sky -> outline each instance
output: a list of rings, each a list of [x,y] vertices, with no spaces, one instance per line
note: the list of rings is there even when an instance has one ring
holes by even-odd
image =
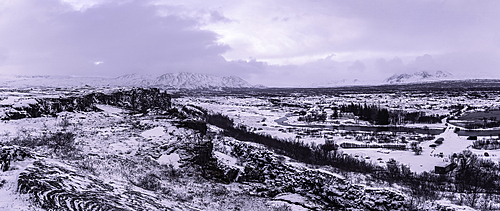
[[[422,72],[448,71],[456,78],[500,78],[500,1],[492,0],[476,1],[454,0],[383,0],[262,0],[242,1],[218,0],[1,0],[0,5],[0,74],[99,76],[113,77],[133,73],[156,75],[179,72],[203,73],[219,76],[238,76],[251,83],[269,86],[306,86],[356,80],[365,81],[381,81],[395,74]]]

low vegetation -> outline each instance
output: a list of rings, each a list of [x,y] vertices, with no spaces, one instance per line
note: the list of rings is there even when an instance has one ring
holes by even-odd
[[[346,209],[351,208],[389,210],[393,208],[403,210],[426,210],[424,204],[441,199],[484,210],[496,209],[500,198],[500,167],[498,163],[466,150],[450,155],[439,153],[441,158],[454,164],[450,170],[415,173],[410,167],[395,160],[362,155],[352,156],[342,151],[340,147],[387,148],[419,157],[428,153],[427,145],[431,144],[432,151],[453,141],[429,134],[413,134],[409,132],[343,132],[350,140],[337,145],[336,139],[327,139],[324,144],[304,143],[304,136],[338,135],[317,128],[292,131],[271,124],[269,117],[252,119],[255,125],[246,125],[221,113],[214,113],[195,105],[177,105],[171,108],[169,95],[156,89],[148,90],[139,89],[108,94],[98,93],[86,95],[80,100],[76,99],[36,101],[43,106],[19,107],[19,116],[6,116],[13,119],[42,116],[46,118],[55,113],[58,119],[53,128],[23,129],[3,142],[0,161],[2,171],[19,171],[18,188],[19,193],[27,194],[44,208],[53,210],[68,209],[82,210],[97,209],[163,210],[188,207],[211,210],[292,210],[290,205],[319,210],[326,208]],[[383,106],[367,103],[336,104],[330,117],[322,110],[305,112],[311,105],[293,105],[286,101],[274,100],[271,104],[301,109],[299,120],[310,122],[346,117],[379,125],[441,122],[444,116],[417,111],[410,112],[387,109]],[[470,136],[473,149],[492,150],[500,148],[499,140],[492,138],[488,139]],[[255,128],[263,128],[264,132],[273,129],[284,134],[296,132],[297,138],[281,138],[264,133]],[[297,203],[279,197],[287,194],[297,194],[311,201]],[[28,167],[11,166],[11,162],[21,161],[26,158],[34,159]],[[77,125],[89,122],[92,115],[101,119],[92,123],[92,128],[79,129]],[[320,167],[343,175],[357,175],[346,179],[331,172],[314,169]],[[58,114],[62,111],[71,112],[71,121]],[[1,179],[0,188],[11,185],[12,181]],[[453,113],[458,115],[465,107],[457,105]],[[284,203],[276,206],[269,206],[270,199]],[[382,187],[392,187],[406,193],[405,197],[396,191]],[[151,130],[165,135],[143,135]],[[439,210],[447,210],[440,205],[432,205]],[[96,150],[92,145],[97,143],[101,149]],[[237,116],[240,110],[232,110]],[[313,201],[316,207],[308,207]],[[164,98],[157,103],[155,98]],[[358,185],[361,181],[367,186]]]
[[[301,162],[317,165],[326,165],[349,171],[353,171],[372,175],[376,178],[393,183],[396,182],[403,185],[409,189],[414,198],[410,203],[416,203],[431,199],[435,200],[441,197],[440,192],[449,192],[456,193],[460,198],[460,203],[475,207],[480,200],[485,201],[484,197],[494,195],[500,194],[500,183],[496,182],[500,180],[500,166],[490,161],[481,159],[469,151],[465,151],[457,156],[458,169],[451,174],[447,175],[438,175],[426,172],[418,174],[411,171],[408,166],[400,164],[394,160],[388,163],[387,168],[382,168],[371,163],[343,154],[335,149],[327,150],[319,146],[313,147],[302,142],[296,142],[285,140],[276,139],[268,135],[257,134],[247,131],[245,127],[234,125],[232,120],[226,116],[219,114],[210,114],[206,116],[207,123],[212,124],[225,129],[224,134],[235,138],[242,141],[248,141],[258,143],[273,149],[278,153],[288,156]],[[421,153],[421,149],[417,144],[414,148],[415,153]]]
[[[473,148],[476,149],[493,150],[500,149],[500,140],[494,139],[483,139],[481,140],[475,140],[472,145]]]
[[[352,103],[347,105],[342,105],[335,109],[340,111],[336,116],[342,115],[342,113],[352,113],[357,116],[362,120],[371,122],[380,125],[385,125],[392,124],[396,125],[412,123],[436,123],[441,122],[441,119],[445,116],[428,116],[423,112],[409,112],[394,110],[389,110],[385,108],[381,108],[375,105],[357,104]]]
[[[7,144],[11,145],[15,145],[19,146],[32,148],[39,147],[46,147],[51,150],[54,154],[59,155],[68,155],[74,153],[77,149],[75,145],[75,134],[72,132],[50,132],[38,137],[31,135],[26,132],[22,132],[22,135],[14,138]]]

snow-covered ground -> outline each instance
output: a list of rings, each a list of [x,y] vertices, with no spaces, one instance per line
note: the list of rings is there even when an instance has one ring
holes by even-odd
[[[17,179],[19,175],[28,165],[32,164],[33,161],[22,161],[20,162],[16,162],[14,168],[16,170],[8,171],[4,172],[0,171],[0,177],[1,181],[0,190],[0,210],[5,211],[40,211],[44,210],[29,200],[29,195],[21,195],[17,193]]]
[[[53,117],[26,118],[17,120],[4,120],[0,122],[0,136],[4,142],[17,137],[30,135],[36,137],[48,132],[69,131],[75,133],[76,147],[87,156],[81,162],[100,171],[99,178],[106,182],[114,182],[118,184],[125,184],[128,178],[124,178],[125,170],[117,168],[116,164],[103,163],[103,158],[110,157],[126,160],[138,155],[147,157],[149,161],[165,166],[170,166],[174,169],[181,169],[183,154],[175,149],[176,144],[192,139],[194,131],[177,127],[173,121],[145,116],[130,115],[127,111],[117,107],[106,105],[96,105],[100,112],[62,112]],[[214,112],[219,112],[232,118],[236,124],[245,126],[253,132],[267,134],[277,138],[300,141],[313,145],[325,144],[326,140],[334,140],[338,145],[345,142],[363,144],[367,140],[357,140],[358,137],[369,138],[376,137],[375,133],[368,132],[337,130],[326,130],[314,128],[284,126],[275,121],[280,118],[287,117],[286,123],[293,125],[369,125],[368,122],[358,121],[347,117],[336,120],[329,119],[325,122],[317,123],[306,123],[298,120],[298,116],[289,115],[304,108],[297,107],[277,106],[265,98],[247,97],[243,98],[235,97],[186,97],[175,99],[174,103],[180,105],[191,104],[202,107]],[[412,124],[405,127],[428,128],[447,128],[444,132],[430,140],[421,142],[422,154],[418,155],[409,150],[367,149],[340,149],[345,153],[350,154],[364,160],[382,165],[392,159],[409,166],[413,172],[433,171],[434,167],[448,161],[451,155],[469,149],[481,157],[500,163],[500,150],[488,150],[489,156],[484,156],[485,150],[470,149],[471,141],[454,133],[454,126],[446,126],[444,122],[437,124]],[[410,111],[423,111],[429,114],[448,114],[450,110],[444,108],[457,103],[470,103],[468,99],[457,97],[431,99],[430,97],[415,98],[411,97],[395,97],[385,94],[378,97],[367,95],[357,95],[334,97],[308,97],[284,98],[282,102],[292,103],[297,102],[306,105],[325,105],[356,102],[378,103],[389,108],[406,108]],[[15,171],[0,172],[0,181],[5,180],[5,184],[0,189],[0,210],[38,210],[29,201],[16,193],[16,176],[33,161],[18,162]],[[11,107],[25,107],[36,103],[34,97],[58,96],[59,92],[35,91],[28,93],[0,92],[0,112]],[[307,199],[297,194],[282,194],[267,202],[275,206],[286,204],[294,210],[302,210],[306,208],[293,203],[308,204]],[[215,151],[214,155],[220,163],[243,170],[241,163],[227,151],[220,149]],[[180,185],[180,183],[172,183],[171,191],[180,197],[204,189],[203,184]],[[331,175],[345,180],[344,176],[320,169],[310,168],[303,164],[284,158],[287,165]],[[418,137],[414,134],[398,133],[393,134],[380,132],[379,135],[393,135],[398,144],[403,138]],[[495,106],[497,102],[485,100],[471,103]],[[160,202],[166,205],[178,206],[179,202],[174,202],[168,198]],[[444,138],[443,143],[433,148],[429,146],[438,138]],[[244,187],[227,185],[228,190],[244,191]],[[221,129],[208,124],[210,130],[214,132],[221,131]],[[141,190],[149,195],[154,193]],[[42,154],[47,151],[39,150]],[[258,144],[248,144],[254,146]]]
[[[340,119],[309,123],[298,121],[298,116],[293,116],[288,114],[301,109],[288,107],[276,106],[264,99],[255,98],[221,97],[203,98],[188,97],[175,100],[181,104],[191,104],[205,108],[211,111],[222,113],[233,119],[236,124],[244,125],[251,130],[258,133],[268,134],[277,138],[302,141],[309,144],[324,144],[326,139],[332,136],[318,135],[303,135],[307,128],[301,128],[289,127],[278,124],[275,120],[287,117],[286,123],[292,125],[370,125],[370,123],[345,117]],[[451,155],[469,149],[478,156],[495,161],[500,161],[500,150],[489,150],[490,157],[484,157],[484,150],[477,150],[470,148],[472,142],[465,137],[457,135],[454,131],[454,127],[448,127],[443,119],[443,123],[431,124],[407,124],[403,127],[414,128],[447,129],[442,133],[431,140],[420,142],[423,151],[421,155],[416,155],[410,150],[385,150],[378,148],[361,149],[357,148],[341,149],[343,152],[380,165],[385,165],[390,159],[394,159],[400,163],[408,165],[413,172],[433,171],[435,166],[448,162]],[[353,103],[375,103],[392,108],[403,108],[408,111],[422,111],[428,114],[437,114],[444,115],[450,112],[447,108],[458,103],[468,103],[472,105],[491,106],[500,105],[496,100],[470,100],[460,96],[446,98],[442,97],[422,96],[417,97],[405,96],[396,96],[389,94],[382,94],[376,98],[370,95],[357,94],[359,95],[344,95],[340,97],[324,97],[326,96],[285,98],[281,100],[290,103],[313,105],[323,104],[330,105],[342,103],[346,104]],[[333,138],[338,145],[344,142],[356,143],[355,136],[339,136],[340,130],[335,130]],[[429,146],[440,137],[444,138],[444,143],[434,148]]]

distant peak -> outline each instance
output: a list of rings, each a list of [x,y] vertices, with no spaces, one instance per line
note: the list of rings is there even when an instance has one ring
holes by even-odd
[[[177,73],[166,73],[159,76],[150,78],[147,80],[142,81],[142,84],[136,84],[139,85],[143,85],[166,88],[194,89],[233,88],[248,88],[253,86],[241,78],[234,76],[226,76],[220,77],[212,75],[198,73],[184,72],[179,72]]]
[[[139,74],[137,73],[130,73],[132,74],[128,74],[117,77],[120,78],[125,79],[129,78],[127,79],[139,78],[143,78],[150,77],[150,75]]]
[[[387,83],[393,84],[402,83],[422,82],[440,80],[444,79],[448,79],[453,75],[447,71],[443,71],[439,70],[432,73],[430,73],[426,71],[421,71],[413,73],[409,73],[395,74],[384,81]]]
[[[123,75],[110,80],[110,78],[94,77],[74,77],[68,76],[64,77],[60,76],[40,76],[0,75],[0,86],[27,87],[50,87],[65,88],[82,86],[103,87],[153,87],[169,89],[209,89],[232,88],[252,88],[253,86],[244,80],[236,76],[225,76],[221,77],[198,73],[181,72],[177,73],[166,73],[159,76],[155,76],[135,73]]]

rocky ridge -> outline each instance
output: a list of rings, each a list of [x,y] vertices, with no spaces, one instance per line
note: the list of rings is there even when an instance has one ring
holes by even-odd
[[[66,111],[70,112],[77,111],[87,112],[100,110],[94,105],[102,104],[121,107],[129,110],[133,112],[144,113],[154,110],[168,110],[171,105],[171,100],[170,95],[155,88],[146,89],[140,88],[134,88],[130,89],[119,89],[108,94],[97,92],[79,96],[57,97],[59,98],[49,97],[35,98],[17,99],[17,102],[7,103],[2,105],[3,113],[1,117],[4,120],[15,119],[19,119],[28,117],[33,118],[44,116],[56,116],[58,112]]]
[[[237,159],[239,165],[226,165],[221,168],[225,170],[227,176],[239,183],[247,184],[251,187],[248,193],[258,196],[272,198],[279,198],[284,195],[291,194],[298,194],[303,197],[308,203],[300,205],[312,210],[360,209],[369,210],[405,210],[405,196],[397,191],[387,189],[366,187],[363,185],[352,184],[339,175],[324,170],[312,169],[302,166],[295,165],[282,156],[278,156],[272,152],[264,148],[237,141],[230,139],[218,139],[218,149]],[[228,147],[231,149],[229,153],[227,151]]]

